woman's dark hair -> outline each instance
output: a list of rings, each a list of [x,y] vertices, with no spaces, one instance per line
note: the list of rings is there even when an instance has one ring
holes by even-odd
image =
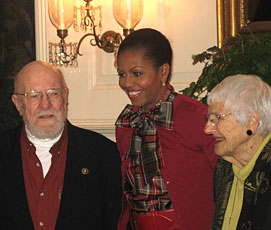
[[[133,32],[126,37],[120,45],[118,52],[117,59],[123,51],[130,50],[139,50],[143,49],[145,52],[145,57],[152,61],[153,67],[157,69],[164,64],[168,63],[170,67],[169,75],[167,79],[168,82],[171,75],[172,50],[172,49],[168,40],[163,34],[156,30],[149,28],[143,28],[145,29],[140,29]]]

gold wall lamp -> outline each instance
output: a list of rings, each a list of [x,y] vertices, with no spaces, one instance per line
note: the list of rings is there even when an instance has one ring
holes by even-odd
[[[80,47],[83,41],[86,37],[90,37],[90,45],[98,47],[109,53],[117,52],[117,50],[122,40],[121,34],[111,30],[105,32],[101,35],[97,33],[102,32],[102,6],[95,7],[91,2],[94,0],[82,0],[85,2],[85,6],[80,5],[80,8],[76,6],[76,0],[48,0],[49,8],[48,6],[50,20],[57,30],[57,34],[60,39],[60,43],[55,43],[49,42],[49,62],[53,65],[61,67],[62,66],[69,66],[78,67],[78,62],[77,57],[82,55],[80,52]],[[143,0],[113,0],[113,14],[115,19],[123,29],[123,35],[126,36],[134,31],[135,26],[139,23],[143,15]],[[68,30],[71,26],[72,24],[75,31],[89,32],[81,37],[78,43],[66,43],[65,39],[68,35]]]

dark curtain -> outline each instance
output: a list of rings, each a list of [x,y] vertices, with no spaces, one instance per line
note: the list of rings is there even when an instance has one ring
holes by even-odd
[[[11,100],[11,96],[13,92],[13,79],[17,72],[27,63],[35,59],[35,38],[34,15],[34,0],[0,0],[0,130],[10,128],[16,126],[21,120]]]

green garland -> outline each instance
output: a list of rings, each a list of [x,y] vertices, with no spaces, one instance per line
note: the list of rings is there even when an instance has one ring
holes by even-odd
[[[194,66],[196,63],[206,63],[201,74],[196,82],[192,82],[188,87],[181,91],[185,95],[196,99],[206,104],[207,95],[213,88],[227,76],[238,74],[252,74],[257,75],[270,85],[271,85],[271,33],[267,32],[263,33],[258,33],[246,35],[240,35],[236,37],[229,37],[221,49],[215,46],[208,49],[202,53],[192,56]]]

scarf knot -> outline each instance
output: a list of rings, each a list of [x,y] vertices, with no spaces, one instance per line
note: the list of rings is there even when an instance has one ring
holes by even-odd
[[[127,105],[119,116],[115,124],[115,125],[119,127],[130,128],[134,128],[133,134],[131,138],[129,149],[127,153],[126,158],[131,158],[131,166],[140,166],[143,183],[145,185],[151,181],[154,176],[160,175],[160,171],[164,164],[164,160],[159,141],[157,133],[156,125],[172,131],[173,127],[173,102],[176,98],[176,94],[172,86],[168,84],[166,93],[158,103],[152,108],[147,112],[140,108],[135,107],[131,105]],[[135,159],[139,156],[139,160]]]

